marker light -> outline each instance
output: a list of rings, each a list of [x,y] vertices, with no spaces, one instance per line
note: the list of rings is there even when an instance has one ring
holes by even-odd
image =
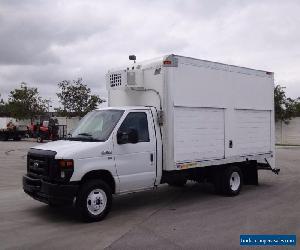
[[[172,61],[168,60],[167,60],[163,61],[164,66],[165,65],[169,65],[172,64]]]
[[[67,159],[63,159],[65,160],[60,160],[58,161],[58,165],[62,168],[72,168],[74,164],[73,161],[74,160]]]

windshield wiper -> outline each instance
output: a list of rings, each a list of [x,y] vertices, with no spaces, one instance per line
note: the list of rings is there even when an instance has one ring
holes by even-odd
[[[87,136],[92,137],[92,135],[88,133],[80,133],[77,135],[82,136]]]
[[[95,142],[102,142],[105,140],[96,139],[92,137],[68,137],[70,138],[66,138],[65,140],[74,141],[80,141]]]
[[[67,138],[67,140],[80,141],[88,141],[93,142],[93,141],[95,142],[104,141],[99,139],[94,138],[91,134],[84,132],[85,133],[80,133],[76,135],[78,136],[72,137],[72,136]]]

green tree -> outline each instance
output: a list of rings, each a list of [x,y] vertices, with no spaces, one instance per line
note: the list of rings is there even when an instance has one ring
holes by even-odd
[[[287,98],[285,92],[285,87],[279,86],[281,85],[276,85],[275,89],[274,90],[274,95],[275,115],[275,121],[282,121],[286,123],[288,123],[291,119],[297,115],[297,106],[299,106],[299,104],[298,99],[295,100],[291,98]]]
[[[74,116],[78,116],[82,117],[89,112],[97,108],[98,105],[106,100],[101,99],[98,95],[91,94],[91,89],[83,82],[82,78],[78,78],[77,80],[73,80],[72,82],[68,80],[64,80],[57,84],[60,90],[60,91],[57,95],[62,106],[62,108],[55,109],[62,115],[69,116],[69,117]]]
[[[6,115],[7,113],[7,104],[3,99],[2,97],[1,99],[1,93],[0,96],[0,115]]]
[[[46,102],[46,100],[43,100],[39,95],[37,88],[34,88],[28,87],[26,83],[22,82],[20,85],[20,88],[17,88],[11,91],[10,94],[8,101],[7,108],[8,112],[10,113],[12,117],[19,119],[26,119],[30,118],[30,119],[37,115],[40,115],[45,113],[47,109]]]
[[[300,97],[299,97],[294,101],[296,102],[295,107],[296,112],[295,110],[295,116],[299,117],[300,115]]]

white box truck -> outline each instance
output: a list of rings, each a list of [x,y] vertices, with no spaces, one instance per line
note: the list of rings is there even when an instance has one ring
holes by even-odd
[[[64,203],[75,204],[83,218],[92,221],[100,220],[106,216],[112,206],[112,195],[120,194],[154,188],[165,183],[174,186],[184,186],[188,179],[197,182],[208,181],[214,184],[217,192],[232,196],[239,193],[243,184],[258,184],[258,169],[269,169],[278,174],[274,164],[275,153],[274,144],[274,82],[273,73],[174,55],[168,55],[153,60],[132,64],[126,67],[109,71],[106,76],[108,92],[108,108],[92,111],[81,120],[78,126],[67,139],[36,146],[29,150],[27,161],[27,173],[23,178],[23,187],[25,192],[37,200],[53,205]]]

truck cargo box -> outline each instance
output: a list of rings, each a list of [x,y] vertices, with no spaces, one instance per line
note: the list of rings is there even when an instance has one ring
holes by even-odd
[[[175,55],[169,55],[154,60],[134,64],[129,67],[110,71],[107,75],[107,81],[109,92],[109,106],[154,106],[158,110],[162,109],[164,118],[162,127],[164,160],[163,169],[167,171],[209,166],[249,160],[256,160],[260,162],[267,162],[274,167],[274,75],[270,72],[229,65]]]

